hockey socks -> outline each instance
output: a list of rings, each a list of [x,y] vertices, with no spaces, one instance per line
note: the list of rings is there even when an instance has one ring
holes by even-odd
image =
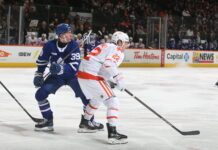
[[[45,100],[41,101],[38,102],[39,108],[43,117],[44,118],[48,120],[53,119],[53,112],[51,110],[49,102],[46,98]]]

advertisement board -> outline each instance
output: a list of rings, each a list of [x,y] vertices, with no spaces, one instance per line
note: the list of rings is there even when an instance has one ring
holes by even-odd
[[[192,66],[195,67],[218,67],[218,52],[216,51],[193,51],[193,55],[192,60],[193,61]]]
[[[42,47],[28,46],[0,46],[0,67],[14,67],[12,66],[17,67],[22,67],[28,66],[26,67],[31,67],[35,66],[35,62],[38,57],[39,53],[40,54]]]
[[[155,67],[155,66],[160,67],[161,61],[161,52],[160,50],[156,50],[140,49],[129,49],[124,51],[125,55],[124,61],[123,62],[121,66],[136,66],[136,67],[140,66]]]
[[[195,52],[194,50],[193,54],[193,58],[192,56],[193,63],[200,63],[198,64],[204,63],[202,64],[207,63],[214,63],[214,56],[215,56],[214,52],[207,52],[197,51]]]
[[[181,66],[202,67],[218,67],[218,52],[214,51],[206,51],[178,50],[155,49],[154,49],[128,49],[124,51],[125,55],[123,63],[122,62],[121,67],[175,67],[179,65]],[[38,46],[10,46],[0,45],[0,67],[35,67],[36,65],[35,63],[42,49],[42,47]]]
[[[165,67],[169,67],[183,64],[191,64],[192,62],[192,56],[193,52],[192,51],[182,50],[165,50]]]

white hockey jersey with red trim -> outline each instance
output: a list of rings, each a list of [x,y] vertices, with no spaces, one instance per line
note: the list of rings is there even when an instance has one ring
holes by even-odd
[[[94,75],[95,76],[101,76],[105,79],[109,79],[114,76],[118,74],[118,72],[117,68],[122,62],[124,58],[124,54],[119,47],[112,43],[104,43],[106,44],[101,44],[91,51],[81,62],[79,69],[79,71]]]

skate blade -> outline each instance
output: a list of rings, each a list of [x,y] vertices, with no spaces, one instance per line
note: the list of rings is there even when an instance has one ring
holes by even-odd
[[[108,139],[108,143],[112,145],[119,144],[127,144],[128,143],[127,139],[122,139],[118,140],[113,138],[109,138],[111,139]]]
[[[33,130],[37,131],[41,132],[39,131],[46,132],[53,132],[54,131],[53,127],[48,127],[42,128],[38,128],[34,127],[36,128]]]
[[[98,130],[93,130],[82,128],[80,128],[76,131],[79,133],[96,133],[97,131]]]
[[[97,131],[104,131],[104,129],[97,129]]]

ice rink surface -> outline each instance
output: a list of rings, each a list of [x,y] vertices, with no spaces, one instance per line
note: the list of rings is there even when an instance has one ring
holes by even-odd
[[[202,134],[195,136],[183,136],[173,129],[125,92],[115,91],[121,103],[120,114],[120,118],[118,130],[121,133],[127,134],[129,143],[124,145],[107,145],[107,130],[95,133],[85,134],[77,133],[82,111],[82,102],[78,99],[74,98],[74,94],[69,87],[62,87],[56,94],[49,97],[50,102],[54,115],[54,123],[55,133],[34,132],[34,124],[7,92],[0,86],[0,150],[96,150],[218,150],[218,88],[213,85],[218,79],[218,68],[194,68],[180,67],[178,68],[120,68],[125,78],[127,89],[129,90],[178,128],[183,131],[196,130],[200,130]],[[0,79],[9,89],[25,108],[35,117],[41,117],[34,96],[36,89],[33,85],[32,81],[35,69],[13,69],[0,69]],[[106,110],[103,104],[95,115],[98,122],[106,123],[105,114],[106,116]]]

